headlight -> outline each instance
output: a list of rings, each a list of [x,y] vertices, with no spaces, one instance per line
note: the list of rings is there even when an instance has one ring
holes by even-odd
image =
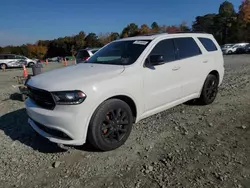
[[[82,103],[86,98],[85,92],[84,94],[82,91],[75,90],[77,91],[66,91],[52,92],[52,94],[56,103],[56,104],[63,105],[73,105]]]

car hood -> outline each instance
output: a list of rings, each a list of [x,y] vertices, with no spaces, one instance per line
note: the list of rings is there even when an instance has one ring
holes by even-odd
[[[77,89],[83,89],[82,87],[87,84],[95,82],[99,82],[113,77],[123,72],[124,70],[124,66],[114,65],[109,65],[93,64],[85,63],[83,64],[79,64],[62,68],[61,68],[40,74],[33,77],[27,82],[27,85],[37,88],[42,89],[49,91],[74,90]]]

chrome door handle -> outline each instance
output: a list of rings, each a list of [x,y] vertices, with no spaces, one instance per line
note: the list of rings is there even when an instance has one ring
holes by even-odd
[[[208,63],[208,60],[204,60],[206,61],[203,61],[203,63]]]
[[[180,69],[180,67],[175,67],[171,69],[174,71],[176,71]]]

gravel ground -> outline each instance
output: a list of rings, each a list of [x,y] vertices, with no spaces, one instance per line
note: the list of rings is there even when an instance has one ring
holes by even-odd
[[[102,188],[107,187],[132,188],[188,187],[192,188],[209,187],[237,188],[250,187],[250,118],[249,114],[250,110],[250,58],[246,55],[224,57],[226,70],[224,80],[216,100],[212,105],[207,106],[181,105],[153,116],[135,124],[131,136],[125,145],[115,151],[105,152],[95,152],[90,146],[70,147],[64,150],[51,143],[36,134],[28,125],[23,103],[7,97],[14,92],[12,80],[9,75],[20,74],[21,71],[10,71],[6,73],[0,73],[0,99],[0,112],[1,116],[0,127],[0,187],[68,187]]]

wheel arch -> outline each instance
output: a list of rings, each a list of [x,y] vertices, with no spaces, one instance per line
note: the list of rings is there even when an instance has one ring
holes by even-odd
[[[27,64],[28,68],[32,63],[34,65],[36,63],[32,61],[30,62],[28,62]]]
[[[212,75],[216,76],[216,77],[218,80],[220,84],[220,76],[218,71],[216,70],[211,70],[207,75],[203,81],[202,87],[201,87],[199,95],[199,97],[201,93],[206,80],[208,76],[208,75]]]
[[[217,70],[214,70],[210,71],[208,75],[212,75],[216,76],[217,80],[218,78],[219,84],[220,82],[220,76],[218,71]]]
[[[116,95],[114,96],[113,96],[105,100],[106,101],[112,99],[118,99],[128,104],[132,112],[133,116],[134,117],[133,122],[135,122],[137,117],[137,108],[136,104],[132,98],[126,95]]]

